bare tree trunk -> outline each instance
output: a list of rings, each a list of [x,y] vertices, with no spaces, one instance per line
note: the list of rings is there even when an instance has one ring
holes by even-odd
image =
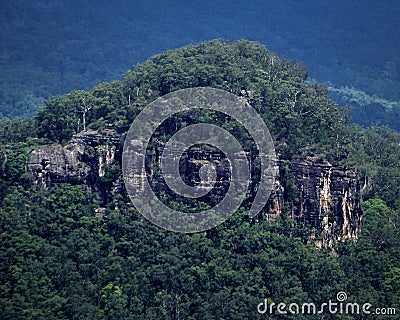
[[[82,112],[83,128],[84,131],[86,131],[86,115],[92,108],[92,106],[88,106],[86,103],[85,98],[82,99],[83,105],[84,106],[80,106],[80,112]]]

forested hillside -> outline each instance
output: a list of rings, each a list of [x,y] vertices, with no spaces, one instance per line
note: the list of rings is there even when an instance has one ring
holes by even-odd
[[[376,127],[367,129],[347,124],[347,113],[327,97],[329,91],[323,84],[307,82],[308,72],[301,65],[281,58],[258,43],[241,40],[234,42],[214,40],[158,54],[127,72],[120,81],[99,84],[92,89],[75,91],[48,99],[32,119],[1,122],[0,129],[1,301],[0,318],[5,319],[263,319],[268,315],[257,313],[257,306],[266,299],[271,303],[314,303],[318,305],[336,300],[338,292],[347,292],[349,302],[369,303],[375,308],[393,308],[400,312],[400,147],[398,134],[386,128]],[[121,155],[117,153],[104,165],[98,163],[99,153],[109,150],[93,147],[96,138],[117,137],[106,147],[118,149],[131,123],[144,107],[164,94],[196,86],[218,88],[235,94],[247,100],[263,119],[271,132],[279,160],[280,179],[286,203],[295,203],[304,191],[297,189],[295,177],[290,175],[292,164],[311,160],[318,165],[327,164],[357,174],[361,192],[351,196],[363,202],[362,229],[355,240],[335,241],[333,246],[316,248],[318,233],[291,215],[289,205],[274,219],[268,219],[267,208],[252,220],[248,216],[248,203],[244,203],[232,217],[217,227],[201,233],[182,234],[166,231],[151,224],[131,205],[121,179]],[[74,145],[78,151],[84,138],[93,146],[82,151],[75,170],[82,175],[73,176],[55,169],[55,174],[47,178],[44,173],[57,159],[44,159],[41,169],[32,174],[28,170],[33,154],[51,150],[65,150]],[[201,113],[195,119],[214,123],[242,137],[247,137],[244,129],[220,115]],[[161,135],[195,121],[191,114],[165,122]],[[321,315],[290,314],[269,314],[270,319],[321,319]],[[323,319],[365,319],[365,314],[326,314]],[[370,315],[368,319],[394,319],[399,315]]]
[[[312,78],[328,83],[340,92],[340,99],[346,105],[351,104],[354,108],[354,120],[363,124],[387,124],[396,129],[400,126],[394,112],[386,105],[394,104],[398,114],[400,97],[399,22],[399,3],[394,0],[379,2],[373,1],[351,2],[343,0],[333,2],[309,1],[218,1],[143,1],[121,0],[116,2],[104,1],[48,1],[8,0],[0,2],[0,119],[31,117],[46,98],[75,89],[89,89],[99,82],[115,80],[134,65],[161,51],[216,38],[224,38],[232,40],[243,38],[260,41],[279,55],[302,62],[310,71]],[[370,106],[374,111],[374,117],[362,112],[363,108]],[[373,101],[365,103],[361,95],[369,95]],[[357,94],[348,96],[349,89]],[[379,103],[378,108],[374,107],[373,103]]]

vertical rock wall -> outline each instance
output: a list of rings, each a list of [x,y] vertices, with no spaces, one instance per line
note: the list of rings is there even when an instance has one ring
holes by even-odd
[[[287,208],[291,217],[298,222],[302,223],[315,230],[315,235],[318,246],[324,246],[331,247],[336,241],[349,238],[356,239],[361,229],[361,225],[362,209],[360,197],[361,190],[360,183],[356,173],[343,167],[335,166],[326,161],[320,160],[308,159],[304,161],[293,161],[290,166],[289,171],[289,176],[293,181],[294,195],[286,196],[284,187],[278,187],[270,199],[267,208],[267,214],[273,213],[272,218],[282,213],[283,208]],[[284,181],[277,184],[280,186]]]
[[[355,172],[342,167],[332,165],[327,161],[312,159],[301,161],[292,161],[288,167],[288,176],[279,178],[275,182],[275,188],[265,208],[264,214],[272,220],[283,213],[288,214],[296,221],[307,226],[313,230],[317,245],[330,247],[337,241],[349,238],[356,239],[360,231],[362,211],[360,199],[360,183]],[[54,144],[31,151],[26,166],[27,171],[35,177],[38,187],[49,187],[55,183],[77,183],[86,184],[90,190],[104,194],[110,193],[110,190],[99,190],[106,187],[98,183],[102,178],[106,178],[106,170],[119,163],[121,156],[122,137],[111,131],[101,134],[94,131],[87,131],[77,135],[65,146]],[[210,152],[201,156],[201,161],[218,164],[217,168],[224,174],[225,168],[220,160],[220,154]],[[195,152],[184,156],[183,167],[188,171],[197,164],[199,155]],[[147,179],[146,172],[142,171],[132,175],[132,183],[141,184]],[[158,161],[156,154],[147,161]],[[110,194],[115,194],[120,189],[114,187]],[[119,186],[117,181],[113,181],[114,186]],[[190,175],[194,173],[185,172]]]

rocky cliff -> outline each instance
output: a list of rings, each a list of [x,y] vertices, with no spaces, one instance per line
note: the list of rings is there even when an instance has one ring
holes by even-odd
[[[120,150],[121,136],[111,130],[106,130],[102,133],[89,130],[75,135],[66,145],[54,144],[30,151],[26,165],[26,170],[35,177],[35,182],[38,188],[44,187],[48,188],[54,184],[65,183],[85,185],[90,192],[98,193],[99,197],[100,205],[107,203],[108,193],[114,194],[120,190],[121,184],[119,180],[109,176],[109,172],[117,165],[120,157]]]
[[[326,160],[311,158],[304,160],[292,161],[289,165],[285,174],[287,177],[284,182],[282,178],[276,181],[276,187],[268,202],[266,213],[270,219],[274,219],[286,209],[291,217],[299,223],[306,225],[314,231],[313,235],[318,246],[331,247],[337,240],[356,239],[361,229],[362,208],[360,197],[361,190],[359,178],[355,172],[346,168],[332,165]],[[281,186],[285,183],[286,189]]]
[[[318,246],[331,246],[336,242],[347,238],[356,239],[360,231],[362,212],[361,202],[358,196],[360,192],[360,183],[355,172],[344,167],[334,166],[325,160],[310,158],[289,162],[281,161],[281,176],[275,182],[275,188],[265,208],[264,214],[270,219],[274,219],[285,211],[296,221],[311,228]],[[87,131],[76,135],[64,146],[57,144],[48,145],[31,151],[26,164],[26,170],[34,176],[38,188],[49,187],[54,184],[62,183],[83,184],[87,186],[88,191],[99,194],[99,204],[102,208],[112,196],[121,191],[121,172],[112,168],[120,166],[123,137],[110,129],[102,133],[95,131]],[[186,155],[182,164],[183,171],[187,171],[205,164],[215,165],[216,158],[218,163],[217,168],[226,175],[225,168],[219,160],[221,155],[212,152],[201,155],[197,151]],[[157,157],[152,155],[150,161],[157,161]],[[191,172],[184,172],[186,176]],[[143,173],[142,180],[146,178]],[[198,180],[192,183],[197,184]]]

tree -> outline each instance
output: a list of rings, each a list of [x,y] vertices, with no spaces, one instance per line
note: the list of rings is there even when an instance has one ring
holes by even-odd
[[[87,103],[85,98],[82,98],[82,105],[79,106],[79,109],[82,114],[83,122],[83,131],[86,131],[86,116],[88,112],[92,109],[92,106],[89,106]],[[79,125],[78,123],[78,127],[79,128]],[[78,131],[80,130],[78,129]]]

